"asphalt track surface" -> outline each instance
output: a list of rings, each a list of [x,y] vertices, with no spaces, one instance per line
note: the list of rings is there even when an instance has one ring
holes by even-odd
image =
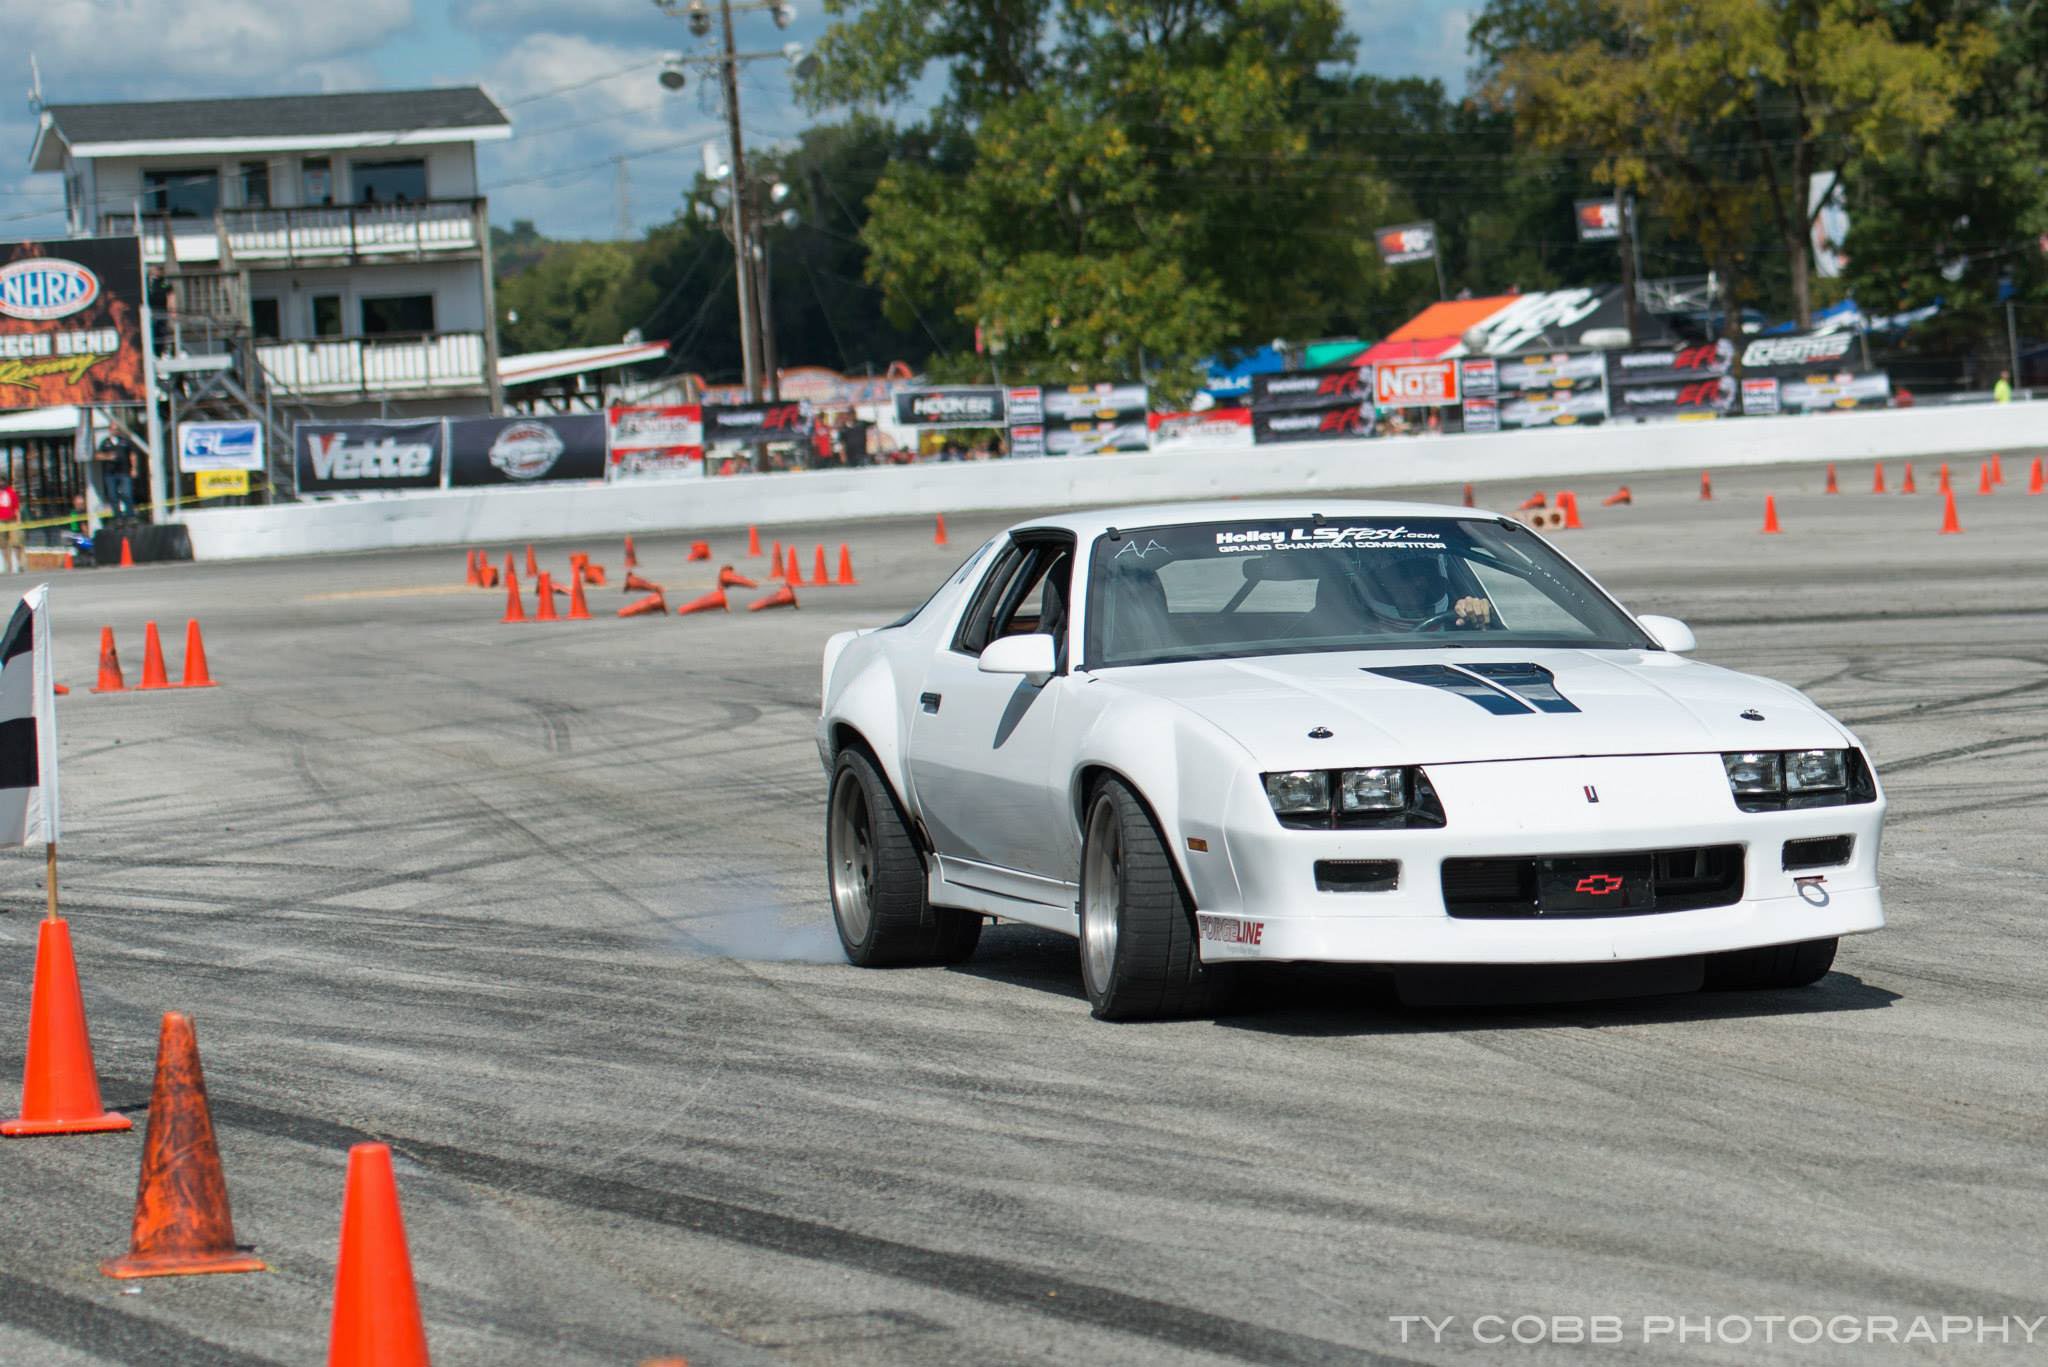
[[[391,1142],[437,1363],[860,1363],[1981,1361],[2039,1359],[2048,1348],[1641,1341],[1641,1315],[2048,1316],[2048,966],[2042,811],[2048,800],[2048,498],[2024,495],[2026,455],[2006,453],[2007,486],[1988,499],[1959,471],[1964,536],[1940,537],[1937,497],[1870,496],[1867,464],[1827,498],[1817,469],[1725,472],[1704,504],[1690,476],[1636,479],[1633,508],[1597,509],[1609,486],[1582,487],[1589,526],[1561,543],[1634,607],[1690,620],[1706,659],[1791,680],[1861,730],[1893,801],[1883,866],[1891,928],[1845,942],[1832,975],[1806,991],[1418,1010],[1356,971],[1279,969],[1221,1020],[1113,1027],[1088,1017],[1071,941],[1005,924],[964,968],[863,972],[841,962],[822,891],[823,781],[812,737],[824,636],[897,615],[1005,518],[956,516],[944,550],[926,522],[763,531],[853,544],[861,587],[804,591],[798,613],[647,619],[567,624],[499,626],[500,596],[460,589],[456,551],[58,575],[66,895],[106,1098],[138,1120],[130,1135],[0,1141],[0,1363],[308,1363],[323,1355],[346,1146],[368,1136]],[[264,1275],[112,1283],[95,1268],[126,1245],[159,1012],[195,1016],[239,1232],[274,1268]],[[0,859],[0,1097],[20,1074],[43,860],[24,851]],[[99,626],[114,624],[133,683],[145,618],[163,622],[175,673],[185,617],[204,622],[216,691],[89,696]],[[1627,1316],[1623,1346],[1480,1344],[1472,1324],[1479,1315]],[[706,581],[679,538],[642,538],[640,555],[675,601]],[[1458,1317],[1439,1345],[1390,1316]],[[1759,536],[1763,493],[1776,492],[1785,535]],[[1487,485],[1481,501],[1510,508],[1528,488]],[[617,543],[587,547],[619,578]]]

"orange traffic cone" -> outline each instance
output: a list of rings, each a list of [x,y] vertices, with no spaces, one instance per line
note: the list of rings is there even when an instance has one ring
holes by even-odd
[[[1563,529],[1583,529],[1583,524],[1580,517],[1578,500],[1574,491],[1560,491],[1557,497],[1557,502],[1564,515]]]
[[[1547,507],[1548,503],[1547,496],[1541,491],[1532,494],[1518,506],[1518,512]]]
[[[769,554],[770,566],[768,576],[771,580],[778,580],[784,578],[784,571],[781,544],[778,540],[773,543]]]
[[[465,583],[467,587],[481,587],[481,580],[478,567],[478,553],[472,549],[466,552],[466,570]]]
[[[760,540],[757,527],[750,525],[748,529],[748,545],[747,556],[756,558],[762,554]]]
[[[1991,458],[1991,471],[1994,484],[2002,485],[2005,481],[2002,463],[2002,453],[1994,452]]]
[[[1705,501],[1712,501],[1712,485],[1710,472],[1702,470],[1700,480],[1700,500]]]
[[[1462,506],[1469,508],[1475,506],[1473,485],[1467,483],[1462,486]]]
[[[831,583],[824,544],[820,543],[816,545],[813,572],[811,583],[818,586],[824,586]]]
[[[124,535],[120,541],[119,567],[133,567],[135,563],[133,556],[131,539]]]
[[[662,586],[649,581],[629,570],[622,585],[622,591],[629,592],[648,592],[659,593],[663,592]]]
[[[350,1149],[343,1206],[328,1359],[329,1367],[429,1367],[428,1347],[414,1281],[388,1144],[361,1143]]]
[[[188,619],[185,647],[184,670],[180,686],[188,688],[217,686],[210,676],[200,627],[196,619]]]
[[[192,1022],[180,1012],[166,1012],[161,1021],[159,1047],[129,1253],[100,1263],[104,1275],[122,1279],[156,1276],[266,1271],[264,1262],[241,1252],[236,1245],[227,1190],[215,1140]]]
[[[709,560],[712,554],[708,542],[699,540],[692,542],[685,561],[693,562]]]
[[[1945,510],[1943,523],[1940,530],[1941,534],[1961,534],[1963,530],[1959,522],[1953,489],[1945,491]]]
[[[500,574],[496,567],[483,560],[480,564],[479,574],[481,586],[487,589],[495,589],[500,581]]]
[[[62,683],[53,683],[53,691],[56,696],[68,696],[71,691],[68,686]]]
[[[145,654],[141,680],[137,687],[142,690],[170,688],[167,675],[158,628],[154,621],[149,621],[145,629]]]
[[[1832,462],[1827,465],[1824,493],[1832,495],[1840,492],[1838,484],[1836,467]],[[1878,487],[1874,492],[1882,492],[1883,476],[1883,468],[1881,464],[1877,468],[1877,481]]]
[[[1874,495],[1887,493],[1887,489],[1884,466],[1879,462],[1874,468],[1872,492]],[[1834,478],[1834,466],[1829,465],[1829,487],[1827,492],[1838,492],[1833,486]]]
[[[712,610],[729,611],[729,604],[724,588],[720,586],[675,609],[674,615],[683,615]]]
[[[624,565],[629,570],[637,568],[638,562],[634,543],[631,536],[625,536],[624,541]]]
[[[2028,492],[2031,496],[2044,493],[2044,473],[2043,458],[2037,457],[2032,461]]]
[[[118,1131],[133,1128],[128,1117],[107,1111],[102,1105],[67,922],[54,916],[41,922],[30,1006],[30,1023],[19,1117],[0,1122],[0,1135],[19,1136]]]
[[[1952,492],[1951,478],[1948,464],[1944,461],[1939,468],[1939,492],[1946,494]]]
[[[555,621],[560,619],[553,601],[555,591],[549,574],[543,571],[538,576],[536,584],[537,608],[534,617],[534,621]]]
[[[516,580],[514,555],[510,552],[506,552],[502,574],[505,581],[512,582]]]
[[[533,547],[530,542],[525,549],[525,565],[527,577],[531,580],[538,580],[539,572]]]
[[[74,553],[66,551],[64,558],[63,567],[66,570],[71,570],[75,568],[74,561]]]
[[[586,562],[584,566],[584,577],[590,585],[603,588],[606,584],[606,573],[602,565],[595,562]]]
[[[948,544],[948,539],[945,521],[943,513],[936,515],[934,541],[935,545],[943,546]]]
[[[1632,505],[1632,494],[1629,486],[1623,485],[1618,488],[1616,492],[1604,499],[1602,505],[1604,507]]]
[[[585,594],[583,575],[579,572],[573,577],[566,620],[577,621],[592,620],[592,615],[589,611]]]
[[[667,611],[664,594],[657,590],[640,599],[621,608],[617,614],[621,619],[650,613],[666,615]]]
[[[1762,529],[1762,534],[1779,534],[1781,530],[1775,503],[1774,495],[1767,495],[1764,523]]]
[[[748,611],[752,612],[781,607],[797,608],[799,606],[792,586],[786,583],[771,594],[748,605]]]
[[[508,564],[506,573],[507,591],[507,607],[500,623],[522,623],[528,620],[523,608],[517,576]]]
[[[786,583],[792,586],[801,586],[804,582],[801,566],[799,562],[797,549],[793,543],[787,548],[785,572],[783,577]]]
[[[92,692],[103,693],[125,691],[126,687],[118,657],[114,635],[110,626],[103,626],[100,649],[98,681]]]
[[[1908,495],[1917,493],[1915,476],[1912,464],[1909,460],[1905,465],[1903,478],[1901,483],[1900,492]]]
[[[756,581],[738,574],[731,565],[721,566],[717,587],[723,588],[738,587],[753,588],[758,586]]]
[[[1980,462],[1980,476],[1978,492],[1979,496],[1987,496],[1993,493],[1995,489],[1991,464],[1987,462]]]
[[[839,549],[838,573],[834,584],[841,586],[854,586],[859,582],[854,575],[848,543],[841,543]]]

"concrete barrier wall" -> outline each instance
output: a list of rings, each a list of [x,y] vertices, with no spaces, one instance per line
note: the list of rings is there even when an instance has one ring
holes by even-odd
[[[1177,500],[1187,498],[1507,481],[1534,487],[1559,477],[1832,460],[1949,458],[2048,445],[2048,402],[1646,425],[1626,424],[1499,434],[1395,438],[1225,449],[1186,444],[1142,454],[907,466],[702,480],[652,481],[542,489],[484,489],[254,508],[194,510],[185,516],[196,558],[223,559],[810,522],[842,522],[916,514]]]

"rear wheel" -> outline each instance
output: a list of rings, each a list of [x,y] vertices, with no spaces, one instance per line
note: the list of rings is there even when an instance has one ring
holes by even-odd
[[[1108,1020],[1132,1020],[1205,1014],[1215,1010],[1229,994],[1229,969],[1202,964],[1197,950],[1194,912],[1151,815],[1126,784],[1109,777],[1096,786],[1088,803],[1082,856],[1079,931],[1083,983],[1095,1017]]]
[[[829,887],[837,931],[849,961],[861,966],[963,961],[974,952],[983,921],[977,914],[929,905],[925,868],[909,826],[885,779],[865,753],[851,749],[842,751],[835,766],[828,804],[826,842]]]
[[[1704,987],[1709,990],[1762,990],[1804,987],[1815,983],[1829,971],[1837,952],[1838,938],[1831,938],[1706,955]]]

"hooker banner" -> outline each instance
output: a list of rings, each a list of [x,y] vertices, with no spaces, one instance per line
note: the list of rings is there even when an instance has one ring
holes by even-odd
[[[465,486],[604,479],[606,471],[606,418],[596,413],[539,417],[454,419],[448,423],[452,485]]]
[[[445,424],[437,419],[421,422],[383,422],[373,421],[297,423],[294,428],[296,486],[301,495],[441,487]]]
[[[1001,427],[1005,422],[1005,392],[1002,388],[956,386],[899,391],[894,395],[895,417],[898,425],[931,429],[951,427]]]
[[[43,408],[64,405],[93,406],[142,404],[145,400],[142,331],[142,287],[139,240],[133,236],[84,240],[32,241],[0,244],[0,410]]]

